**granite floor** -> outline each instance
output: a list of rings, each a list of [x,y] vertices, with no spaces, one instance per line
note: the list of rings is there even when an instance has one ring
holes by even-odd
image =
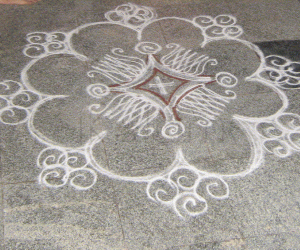
[[[0,4],[0,152],[0,243],[1,249],[80,249],[139,250],[143,249],[164,250],[236,249],[300,249],[300,89],[300,0],[152,0],[120,1],[114,0],[39,0],[28,5]]]

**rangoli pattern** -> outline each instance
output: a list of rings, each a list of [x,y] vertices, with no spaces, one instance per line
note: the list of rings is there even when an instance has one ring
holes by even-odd
[[[146,195],[154,201],[171,208],[180,216],[197,216],[205,213],[209,206],[205,197],[221,200],[229,197],[229,181],[233,178],[241,178],[249,174],[262,165],[265,155],[270,153],[280,157],[286,157],[300,150],[300,116],[287,111],[289,104],[285,89],[300,88],[300,63],[275,55],[265,57],[257,46],[241,38],[243,31],[234,17],[229,15],[209,16],[200,16],[190,19],[171,17],[158,18],[153,9],[128,3],[120,6],[104,15],[108,21],[85,24],[69,32],[35,32],[27,35],[28,43],[22,53],[31,59],[22,71],[20,81],[4,80],[0,83],[0,121],[7,125],[27,124],[29,132],[36,140],[46,146],[38,156],[37,165],[41,170],[38,183],[51,187],[58,188],[68,184],[79,190],[89,189],[96,183],[98,174],[102,174],[114,179],[132,182],[141,182],[146,184]],[[251,147],[250,158],[246,169],[233,173],[221,173],[204,170],[188,162],[184,148],[175,148],[173,162],[157,173],[141,176],[129,176],[120,174],[108,168],[95,152],[101,143],[113,133],[115,124],[123,125],[138,137],[146,139],[158,135],[168,142],[179,140],[190,130],[188,120],[195,121],[199,130],[212,127],[224,112],[228,112],[229,105],[238,101],[240,97],[235,88],[243,86],[247,83],[256,83],[268,88],[279,97],[282,104],[273,114],[259,117],[250,117],[242,113],[230,113],[230,119],[235,122],[244,133]],[[88,105],[81,112],[110,122],[111,128],[101,130],[76,146],[53,139],[48,132],[40,130],[36,124],[41,113],[51,112],[48,105],[60,108],[59,101],[80,99],[80,95],[85,95]],[[40,72],[39,65],[45,65],[51,69],[57,58],[66,58],[75,62],[71,67],[70,73],[86,68],[82,86],[76,86],[70,81],[73,90],[69,92],[67,87],[55,88],[45,91],[37,83]],[[165,22],[180,27],[192,29],[193,36],[180,39],[170,32],[168,38],[161,38],[162,31],[155,28]],[[257,63],[253,70],[245,64],[243,70],[236,68],[234,61],[241,48],[247,54],[255,55]],[[213,53],[221,43],[227,44],[225,54],[229,56],[225,60],[220,57],[219,53]],[[114,35],[122,31],[130,37],[116,43]],[[98,44],[93,44],[88,38],[96,35],[100,40]],[[234,44],[236,51],[230,52],[230,43]],[[97,28],[108,36],[97,35]]]

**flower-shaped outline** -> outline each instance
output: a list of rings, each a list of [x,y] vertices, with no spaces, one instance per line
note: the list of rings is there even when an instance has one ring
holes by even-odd
[[[298,138],[300,134],[300,119],[298,115],[284,112],[288,106],[288,99],[280,87],[289,88],[298,87],[300,82],[299,73],[295,69],[296,63],[280,57],[272,56],[273,60],[264,56],[257,46],[238,38],[243,32],[241,27],[237,25],[234,17],[226,15],[221,15],[214,18],[207,16],[200,16],[190,20],[183,18],[168,18],[190,23],[201,30],[204,37],[200,47],[204,47],[212,41],[227,40],[237,41],[245,45],[259,55],[261,61],[260,65],[254,73],[246,78],[246,80],[259,82],[269,87],[276,92],[282,101],[283,105],[276,113],[267,117],[253,118],[237,115],[233,117],[240,125],[246,134],[252,147],[252,155],[248,169],[242,172],[226,175],[201,171],[187,163],[180,149],[172,165],[162,173],[140,177],[126,177],[115,174],[100,166],[93,155],[93,148],[105,135],[105,131],[87,141],[85,145],[77,147],[62,147],[50,140],[33,126],[34,117],[40,106],[50,100],[58,98],[62,98],[66,96],[41,93],[31,86],[27,72],[39,61],[49,56],[60,54],[66,54],[74,56],[82,61],[89,60],[86,56],[75,51],[72,39],[73,35],[79,33],[82,29],[92,26],[104,24],[113,24],[128,28],[137,32],[138,41],[142,38],[143,31],[151,24],[160,20],[169,19],[165,18],[158,19],[152,9],[131,4],[125,4],[105,14],[109,22],[101,22],[83,25],[68,33],[59,32],[47,33],[34,33],[28,34],[28,43],[23,53],[33,59],[26,65],[21,74],[22,90],[39,96],[35,102],[26,109],[27,117],[21,121],[12,123],[14,125],[27,121],[30,133],[40,142],[48,147],[39,154],[38,164],[43,170],[39,178],[39,182],[52,186],[61,186],[66,184],[70,175],[78,170],[74,165],[79,159],[78,155],[84,155],[85,163],[78,168],[92,175],[93,182],[85,187],[75,184],[73,178],[69,183],[79,189],[86,189],[94,185],[96,178],[95,170],[110,177],[122,180],[148,183],[147,191],[148,197],[166,205],[170,205],[180,216],[187,214],[191,216],[202,214],[207,210],[207,202],[198,192],[198,187],[204,180],[211,179],[216,180],[206,186],[206,190],[209,196],[218,199],[228,198],[229,192],[228,186],[224,179],[235,177],[242,177],[252,172],[262,164],[266,152],[271,152],[278,156],[283,157],[300,150]],[[157,181],[167,182],[176,191],[174,196],[167,202],[158,197],[159,193],[168,194],[165,190],[158,188],[153,196],[150,191]],[[186,186],[181,184],[181,179],[189,179],[182,174],[176,181],[172,177],[176,171],[185,171],[194,174],[193,183]],[[156,53],[159,48],[153,49],[153,45],[161,46],[153,43],[146,47],[144,42],[140,42],[135,48],[142,54],[151,55]],[[237,81],[236,77],[226,72],[219,72],[216,77],[226,74],[224,80],[218,80],[219,84],[230,88],[233,81]],[[66,173],[62,175],[62,185],[49,184],[46,176],[59,177],[56,167],[63,169]],[[14,98],[15,93],[0,96],[10,105],[1,110],[1,117],[6,109],[14,108],[15,104],[9,100]],[[99,94],[103,96],[107,95],[107,87],[98,85],[97,91],[92,91],[90,86],[87,91],[91,95]],[[222,195],[214,195],[210,188],[222,186],[225,191]],[[189,211],[188,205],[197,207],[197,202],[204,203],[198,212]],[[169,122],[175,122],[172,117]],[[78,176],[85,178],[82,173]],[[5,80],[3,85],[7,86]]]

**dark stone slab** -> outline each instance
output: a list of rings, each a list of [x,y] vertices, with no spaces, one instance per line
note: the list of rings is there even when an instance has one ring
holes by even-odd
[[[300,61],[300,40],[287,40],[285,41],[271,41],[254,43],[264,52],[265,56],[272,55],[278,55],[283,56],[291,60],[296,61]]]

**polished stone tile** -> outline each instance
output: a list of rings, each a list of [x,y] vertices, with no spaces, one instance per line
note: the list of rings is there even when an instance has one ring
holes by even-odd
[[[297,181],[300,175],[298,168],[299,160],[296,154],[295,156],[284,159],[276,160],[273,156],[267,157],[266,161],[262,167],[242,179],[233,180],[228,182],[230,186],[233,212],[240,225],[239,225],[244,237],[251,237],[257,235],[287,232],[298,232],[300,227],[299,220],[300,213],[299,198],[300,187]]]
[[[4,192],[4,210],[5,246],[9,249],[20,249],[24,248],[29,249],[40,249],[44,247],[50,249],[55,246],[55,249],[69,249],[73,248],[84,249],[121,249],[123,241],[119,215],[116,206],[113,202],[101,199],[99,194],[96,198],[88,191],[80,194],[72,190],[61,189],[51,190],[32,184],[19,184],[17,185],[6,185]]]
[[[300,235],[296,233],[284,233],[280,234],[268,235],[258,236],[260,237],[247,238],[245,241],[248,250],[249,249],[260,249],[264,250],[271,249],[295,249],[299,248],[300,240]]]
[[[124,183],[120,183],[117,187],[117,193],[121,192],[125,195],[120,195],[121,198],[119,202],[120,214],[124,231],[126,246],[130,249],[168,249],[173,246],[186,246],[207,241],[212,241],[227,240],[236,237],[240,237],[238,223],[235,219],[232,213],[230,204],[225,200],[222,201],[208,200],[209,204],[208,212],[202,216],[191,218],[181,218],[176,215],[173,210],[163,206],[148,199],[145,192],[145,185],[142,184],[134,186]]]
[[[170,42],[180,43],[201,55],[207,55],[218,60],[218,65],[208,65],[206,74],[213,75],[221,71],[229,72],[238,78],[238,85],[231,89],[237,97],[225,103],[222,109],[212,120],[211,127],[199,126],[197,117],[178,112],[186,131],[178,138],[168,139],[161,137],[165,119],[160,113],[154,122],[148,124],[154,131],[151,136],[141,137],[132,123],[126,125],[116,117],[110,118],[92,114],[87,110],[90,104],[106,105],[110,97],[99,99],[88,94],[87,87],[95,83],[109,83],[105,76],[88,77],[87,72],[97,65],[105,55],[112,55],[112,48],[121,48],[130,56],[136,56],[135,46],[138,41],[134,31],[114,25],[96,25],[79,31],[71,40],[73,47],[91,59],[85,62],[82,57],[58,54],[42,59],[28,70],[29,87],[48,95],[64,95],[44,102],[36,112],[31,124],[44,136],[36,135],[24,124],[16,126],[1,125],[1,173],[0,222],[0,240],[5,242],[4,249],[115,249],[120,250],[143,249],[174,250],[227,249],[297,249],[299,242],[300,218],[299,153],[283,159],[270,154],[265,154],[265,162],[251,174],[241,178],[224,178],[229,188],[229,198],[215,201],[208,193],[208,186],[201,187],[198,194],[208,201],[208,210],[205,214],[195,217],[180,218],[171,206],[165,206],[148,198],[146,176],[167,176],[165,171],[173,162],[180,149],[189,164],[207,173],[235,174],[247,169],[253,156],[253,147],[244,128],[232,118],[236,115],[262,117],[273,115],[283,103],[273,89],[259,82],[243,81],[244,77],[251,75],[257,68],[260,62],[256,52],[233,40],[211,42],[201,49],[202,35],[192,25],[178,21],[164,19],[147,27],[142,35],[142,41],[155,41],[164,46]],[[261,0],[254,1],[180,0],[167,0],[161,1],[135,0],[135,4],[152,7],[160,17],[179,17],[191,19],[200,15],[232,14],[245,31],[242,37],[256,43],[265,55],[278,54],[293,60],[299,60],[299,1]],[[9,79],[20,82],[20,72],[30,60],[21,53],[27,43],[26,34],[30,32],[67,32],[83,24],[106,21],[104,14],[114,9],[125,1],[43,0],[32,6],[0,6],[1,27],[0,58],[1,80]],[[49,188],[37,181],[42,169],[38,168],[37,156],[48,145],[71,150],[84,146],[89,139],[103,131],[108,131],[107,135],[93,147],[92,153],[97,163],[97,182],[90,190],[82,191],[72,188],[72,180],[65,180],[63,175],[49,174],[46,180],[51,184],[67,182],[63,188]],[[289,100],[288,112],[299,113],[299,94],[297,89],[284,90]],[[228,98],[228,92],[217,83],[211,83],[205,88]],[[227,186],[212,184],[209,188],[216,192]],[[78,178],[74,182],[89,183],[90,179]],[[59,168],[65,158],[55,164]],[[77,165],[70,158],[67,163]],[[23,81],[27,77],[23,72]],[[181,177],[182,182],[189,181]]]
[[[257,42],[279,40],[294,40],[299,39],[299,33],[298,24],[300,20],[300,16],[298,11],[300,3],[296,0],[289,1],[288,3],[278,0],[271,1],[259,0],[257,1],[237,0],[232,1],[228,1],[230,13],[238,19],[238,24],[242,26],[248,41]]]
[[[272,55],[277,55],[283,56],[291,60],[298,61],[300,60],[299,48],[300,46],[300,40],[283,40],[281,41],[271,41],[261,42],[255,43],[263,52],[265,56]]]
[[[5,183],[33,182],[36,182],[39,174],[40,170],[37,166],[36,160],[38,155],[40,151],[43,147],[36,142],[31,136],[28,132],[27,128],[23,125],[17,126],[12,126],[8,125],[1,127],[2,131],[6,130],[5,131],[6,136],[3,138],[2,163],[2,182]]]
[[[3,187],[4,186],[0,185],[0,240],[1,244],[0,242],[0,247],[4,248],[4,223],[3,206]]]

